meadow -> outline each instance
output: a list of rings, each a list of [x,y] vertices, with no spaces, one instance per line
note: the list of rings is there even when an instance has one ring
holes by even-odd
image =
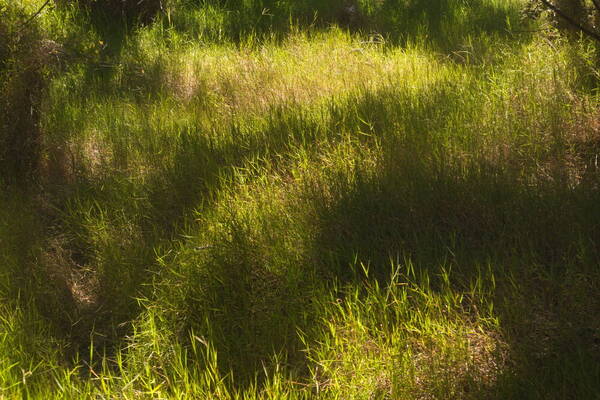
[[[164,0],[142,9],[116,11],[99,1],[68,1],[0,0],[0,398],[63,399],[591,399],[600,397],[600,136],[598,47],[587,38],[560,34],[549,16],[521,0],[296,0]]]

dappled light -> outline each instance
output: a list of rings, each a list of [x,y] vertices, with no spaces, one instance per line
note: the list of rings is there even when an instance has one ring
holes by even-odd
[[[80,1],[0,0],[0,229],[0,398],[402,399],[596,398],[600,392],[600,269],[600,167],[600,128],[597,45],[585,37],[563,32],[553,13],[521,0],[413,0],[299,1],[243,0]]]

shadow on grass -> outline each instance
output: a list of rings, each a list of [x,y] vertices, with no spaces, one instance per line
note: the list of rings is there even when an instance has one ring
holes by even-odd
[[[194,127],[184,127],[169,143],[170,159],[139,182],[127,175],[127,154],[123,154],[123,170],[116,170],[106,176],[95,178],[83,176],[75,177],[73,182],[46,188],[48,202],[43,222],[49,228],[33,267],[39,277],[51,275],[51,279],[41,279],[26,286],[40,302],[41,311],[53,325],[58,336],[70,342],[71,356],[87,358],[91,344],[99,355],[111,355],[122,344],[121,340],[131,333],[131,324],[143,310],[137,298],[153,298],[153,281],[163,268],[156,260],[156,251],[177,248],[196,209],[202,205],[209,211],[215,195],[236,167],[243,167],[253,159],[289,153],[291,147],[323,130],[322,126],[309,118],[298,108],[274,111],[272,118],[259,132],[250,124],[243,127],[233,124],[226,128],[232,140],[224,143],[216,143]],[[296,297],[289,297],[289,301],[278,295],[277,299],[287,304],[264,303],[269,290],[278,287],[280,296],[289,285],[265,270],[247,264],[255,261],[251,244],[244,246],[241,236],[228,250],[219,256],[222,276],[212,275],[210,279],[216,279],[212,308],[223,307],[227,310],[225,320],[232,324],[219,324],[217,314],[213,325],[227,332],[227,338],[241,337],[231,330],[240,329],[239,321],[247,317],[241,305],[253,303],[257,290],[265,295],[259,302],[268,308],[276,304],[277,310],[289,307],[294,318],[302,313]],[[269,331],[271,336],[256,334],[255,338],[265,337],[265,341],[260,346],[247,336],[248,342],[236,341],[237,349],[218,349],[227,355],[223,359],[235,359],[234,354],[254,360],[268,356],[260,351],[242,351],[242,347],[265,346],[272,350],[271,340],[280,343],[295,337],[295,324],[288,324],[278,331],[279,323],[266,323],[266,318],[283,319],[277,311],[267,315],[257,311],[251,321],[245,321],[244,326],[255,326],[257,331]],[[277,285],[263,287],[259,275],[265,273],[268,281],[277,280]],[[173,134],[156,131],[156,135]]]
[[[205,1],[200,8],[187,6],[180,7],[170,21],[178,31],[214,41],[229,40],[236,42],[244,42],[251,38],[283,38],[294,29],[320,29],[335,25],[357,32],[381,35],[394,44],[427,43],[442,51],[456,50],[467,41],[483,35],[493,35],[508,36],[511,25],[521,24],[520,9],[516,2],[503,4],[482,0],[466,2],[459,0],[434,0],[430,1],[416,0],[330,0],[326,1],[312,0],[291,1],[266,0],[236,1]],[[192,15],[199,10],[203,20],[212,16],[212,22],[199,23]],[[214,21],[221,21],[217,28]]]
[[[599,305],[596,294],[600,288],[600,274],[597,267],[600,256],[600,193],[597,174],[575,186],[565,179],[573,165],[563,159],[552,176],[532,184],[517,161],[508,158],[497,163],[478,157],[466,162],[446,154],[443,130],[455,115],[445,106],[455,101],[442,89],[434,89],[419,103],[403,104],[403,113],[385,120],[390,108],[403,102],[399,97],[394,104],[387,95],[362,97],[357,119],[335,120],[336,126],[356,127],[361,120],[378,122],[383,155],[374,172],[358,167],[325,190],[306,193],[315,229],[311,253],[291,266],[271,255],[278,250],[266,252],[249,223],[233,215],[223,223],[228,229],[221,244],[198,258],[198,274],[190,274],[190,291],[186,296],[187,328],[213,339],[224,373],[232,370],[240,389],[262,373],[264,364],[276,354],[287,354],[289,363],[301,371],[304,360],[296,330],[310,333],[316,317],[311,309],[311,296],[324,294],[318,289],[333,281],[361,285],[352,266],[359,262],[369,265],[371,274],[383,282],[390,276],[390,260],[410,258],[416,267],[437,277],[441,266],[451,266],[457,285],[467,286],[480,275],[481,266],[490,265],[498,286],[494,300],[512,363],[508,372],[500,378],[492,390],[499,398],[516,393],[531,397],[549,393],[577,398],[597,393],[598,362],[600,358],[600,321],[594,311]],[[271,144],[275,153],[285,154],[285,143],[294,142],[293,134]],[[296,235],[295,226],[289,226],[281,231],[265,229],[275,235]],[[277,264],[285,270],[286,274],[277,274]],[[405,129],[405,136],[393,133]],[[271,244],[277,250],[277,238]],[[591,163],[583,169],[596,168]]]
[[[470,165],[466,169],[442,162],[428,162],[432,153],[419,151],[404,151],[391,145],[377,176],[358,178],[353,185],[340,188],[330,206],[320,209],[314,259],[324,260],[320,267],[322,276],[352,282],[356,279],[351,266],[359,262],[369,265],[371,274],[383,282],[390,276],[390,260],[411,259],[417,269],[426,270],[430,276],[440,275],[442,267],[451,267],[454,280],[459,287],[466,287],[478,277],[481,266],[490,265],[497,287],[493,302],[501,323],[501,334],[509,346],[511,365],[491,390],[499,398],[592,398],[600,394],[600,320],[595,311],[600,305],[597,294],[600,289],[600,192],[596,182],[573,188],[555,181],[534,186],[523,183],[518,172],[492,165]]]
[[[142,311],[135,296],[151,296],[149,284],[161,268],[155,261],[154,247],[174,244],[187,218],[203,199],[209,204],[222,176],[261,157],[277,163],[297,147],[317,151],[319,141],[334,143],[342,139],[341,131],[351,132],[367,148],[375,143],[360,133],[368,122],[384,149],[375,171],[352,170],[352,179],[344,179],[324,197],[314,196],[306,207],[315,209],[316,236],[308,258],[316,264],[288,265],[259,246],[251,228],[232,214],[223,245],[190,258],[184,299],[185,327],[213,339],[224,372],[231,370],[242,388],[263,372],[263,364],[276,354],[287,352],[287,362],[297,367],[305,364],[296,330],[309,332],[317,317],[311,309],[311,297],[319,294],[320,280],[352,281],[355,277],[347,267],[357,260],[369,264],[374,275],[384,281],[389,275],[389,258],[410,257],[416,266],[435,273],[437,266],[450,263],[459,279],[467,283],[478,274],[477,266],[490,263],[498,275],[499,312],[516,367],[496,389],[499,393],[514,384],[522,388],[522,394],[534,396],[542,381],[555,393],[589,394],[597,370],[592,361],[598,360],[596,302],[599,281],[597,267],[600,238],[600,192],[595,178],[574,187],[562,178],[568,171],[557,170],[555,178],[532,185],[524,177],[518,165],[504,159],[499,165],[479,158],[466,163],[445,154],[445,128],[456,122],[456,112],[469,113],[461,104],[461,94],[450,86],[441,85],[416,94],[398,92],[367,94],[331,110],[331,120],[319,120],[293,108],[273,113],[271,120],[257,131],[250,126],[229,126],[231,142],[215,143],[193,128],[174,137],[172,161],[138,183],[115,178],[83,184],[69,197],[73,207],[63,223],[64,230],[72,236],[71,252],[77,265],[96,264],[101,270],[99,312],[74,339],[85,349],[92,328],[107,336],[105,347],[114,346],[128,331],[127,323]],[[292,226],[271,231],[276,236],[294,232]],[[587,377],[568,389],[577,376]],[[576,368],[570,376],[563,366]]]
[[[483,34],[504,36],[508,35],[511,24],[517,25],[520,20],[520,9],[517,4],[501,4],[483,0],[471,1],[467,3],[459,0],[437,0],[431,1],[409,0],[385,0],[379,7],[374,10],[372,30],[382,29],[384,35],[388,35],[395,41],[401,43],[426,41],[431,41],[434,46],[442,50],[453,50],[458,45],[462,44]]]

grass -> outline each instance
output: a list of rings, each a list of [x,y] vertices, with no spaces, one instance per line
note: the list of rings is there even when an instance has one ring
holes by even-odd
[[[13,143],[19,151],[0,152],[0,398],[412,399],[427,398],[596,398],[600,393],[600,342],[598,249],[599,235],[597,76],[594,46],[536,30],[540,22],[519,20],[519,1],[360,1],[353,15],[342,2],[169,2],[155,21],[141,25],[70,5],[46,9],[31,28],[18,33],[19,22],[43,3],[29,0],[17,5],[0,1],[0,9],[12,19],[0,19],[0,36],[2,106],[0,141]],[[34,142],[13,140],[24,125]],[[36,82],[28,96],[23,95],[23,82]],[[50,61],[32,65],[32,53]]]

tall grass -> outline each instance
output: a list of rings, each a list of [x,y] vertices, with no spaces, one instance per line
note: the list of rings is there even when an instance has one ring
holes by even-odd
[[[230,399],[593,398],[599,394],[598,243],[598,137],[593,50],[588,44],[509,30],[519,25],[517,1],[359,2],[171,2],[153,23],[111,26],[96,10],[67,6],[46,11],[35,21],[40,37],[56,42],[55,63],[47,65],[39,101],[39,139],[27,185],[13,184],[6,169],[0,202],[0,398],[225,398]],[[8,123],[18,110],[7,108],[2,138],[16,134]]]

